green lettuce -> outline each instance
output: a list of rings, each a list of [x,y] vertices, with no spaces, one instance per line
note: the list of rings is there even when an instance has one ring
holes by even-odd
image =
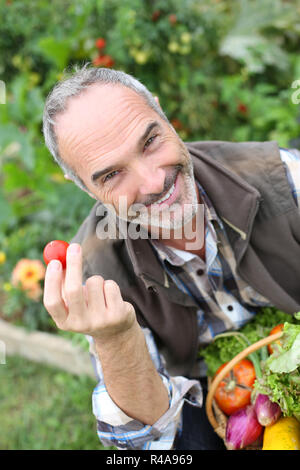
[[[281,372],[287,373],[295,371],[300,365],[300,328],[298,325],[299,332],[293,342],[291,347],[287,350],[283,350],[277,356],[276,353],[271,356],[268,361],[268,365],[271,371],[275,373],[283,373]]]
[[[254,389],[259,393],[268,395],[271,401],[277,403],[285,416],[294,416],[300,421],[300,325],[285,323],[283,331],[284,333],[281,339],[281,345],[274,345],[274,352],[266,361],[262,363],[262,376],[256,379]]]
[[[296,318],[274,307],[262,307],[258,312],[253,319],[240,329],[238,331],[247,339],[248,343],[242,342],[238,336],[224,336],[216,337],[214,341],[198,352],[198,356],[204,359],[207,367],[207,375],[212,376],[216,373],[217,369],[224,363],[229,361],[250,344],[252,344],[265,337],[268,336],[272,328],[278,324],[287,322],[294,323],[299,323]],[[260,351],[261,358],[265,360],[266,351],[266,347]]]

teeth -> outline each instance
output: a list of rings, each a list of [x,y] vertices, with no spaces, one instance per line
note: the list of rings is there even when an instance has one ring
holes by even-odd
[[[156,202],[156,203],[160,203],[164,201],[170,197],[173,192],[175,188],[175,184],[173,184],[170,189],[165,196],[157,201]]]

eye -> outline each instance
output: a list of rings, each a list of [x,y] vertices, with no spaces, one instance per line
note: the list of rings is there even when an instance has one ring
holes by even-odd
[[[105,176],[103,180],[104,183],[109,180],[113,178],[118,172],[118,170],[116,170],[112,172]]]
[[[149,138],[146,142],[144,146],[144,150],[150,146],[157,136],[158,135],[153,135],[153,136]]]

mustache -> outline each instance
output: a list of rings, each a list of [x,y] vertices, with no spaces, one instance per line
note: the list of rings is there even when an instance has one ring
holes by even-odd
[[[149,195],[147,200],[143,204],[146,206],[153,204],[165,195],[170,189],[175,182],[178,174],[179,174],[179,172],[183,170],[183,166],[182,164],[178,164],[174,166],[174,171],[172,175],[171,176],[167,176],[164,183],[164,187],[162,192],[158,195],[158,194]]]

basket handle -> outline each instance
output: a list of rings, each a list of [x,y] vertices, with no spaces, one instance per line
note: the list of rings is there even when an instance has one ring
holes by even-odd
[[[219,384],[232,368],[241,360],[253,352],[279,339],[283,334],[282,330],[281,332],[268,336],[254,343],[242,351],[238,354],[230,361],[226,365],[214,379],[212,382],[207,395],[206,402],[206,413],[209,420],[214,429],[218,426],[218,424],[213,413],[212,406],[213,399],[216,389]]]

